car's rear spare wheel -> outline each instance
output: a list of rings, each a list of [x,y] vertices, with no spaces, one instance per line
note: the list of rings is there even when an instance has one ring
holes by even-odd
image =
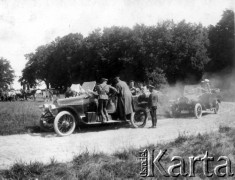
[[[202,114],[202,108],[201,104],[197,103],[195,106],[194,110],[194,114],[197,119],[201,118]]]
[[[66,111],[62,111],[58,113],[55,119],[54,124],[54,128],[56,133],[60,136],[65,136],[69,135],[73,133],[76,126],[76,122],[75,118],[70,112]]]

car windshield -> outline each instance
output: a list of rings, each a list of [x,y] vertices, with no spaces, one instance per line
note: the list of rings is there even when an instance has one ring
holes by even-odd
[[[92,81],[90,82],[84,82],[82,86],[82,87],[85,91],[89,91],[87,90],[89,89],[93,91],[96,84],[96,81]]]
[[[201,86],[199,85],[186,85],[184,88],[184,95],[200,95],[201,93]]]

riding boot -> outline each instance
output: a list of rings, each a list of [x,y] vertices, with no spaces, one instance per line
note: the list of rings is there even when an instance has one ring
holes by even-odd
[[[107,111],[105,111],[106,122],[107,121],[109,121],[109,117]]]
[[[99,122],[102,122],[103,124],[104,120],[102,115],[101,115],[99,115]]]
[[[106,121],[109,121],[109,117],[106,113]]]
[[[106,120],[106,118],[103,114],[102,116],[102,122],[105,122]]]
[[[106,120],[106,119],[105,115],[103,111],[100,112],[102,113],[100,113],[102,118],[102,122],[105,122]]]
[[[156,126],[155,123],[155,121],[153,117],[152,119],[152,128]]]

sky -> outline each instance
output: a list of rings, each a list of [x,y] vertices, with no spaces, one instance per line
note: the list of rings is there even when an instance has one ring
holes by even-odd
[[[16,78],[13,85],[14,88],[19,89],[20,85],[17,82],[26,63],[24,55],[35,51],[38,46],[49,43],[59,36],[61,37],[70,33],[80,33],[86,36],[94,30],[93,29],[114,26],[125,26],[132,27],[136,24],[154,25],[161,21],[170,19],[178,22],[184,19],[188,22],[195,23],[200,23],[205,26],[214,25],[220,20],[224,10],[229,9],[234,10],[235,4],[234,0],[0,0],[0,57],[3,57],[10,61],[12,67],[15,71]]]

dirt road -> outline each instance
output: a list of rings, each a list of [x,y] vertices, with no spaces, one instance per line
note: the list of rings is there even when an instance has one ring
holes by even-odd
[[[220,125],[235,126],[234,116],[235,114],[235,103],[227,103],[223,102],[221,106],[219,114],[208,113],[203,115],[202,119],[196,119],[192,117],[185,117],[174,119],[175,118],[165,119],[159,119],[157,125],[157,129],[150,129],[151,123],[149,120],[147,126],[141,129],[135,129],[123,127],[116,128],[104,127],[100,131],[99,127],[91,130],[88,127],[83,133],[76,133],[66,137],[58,137],[53,133],[49,134],[41,133],[37,133],[20,135],[0,136],[0,169],[7,168],[15,162],[18,161],[28,162],[33,161],[38,161],[46,163],[50,161],[51,157],[60,162],[72,161],[73,156],[85,151],[94,152],[114,153],[116,151],[120,151],[131,147],[138,148],[146,145],[160,142],[173,140],[175,138],[180,134],[194,134],[208,132],[217,130]]]

